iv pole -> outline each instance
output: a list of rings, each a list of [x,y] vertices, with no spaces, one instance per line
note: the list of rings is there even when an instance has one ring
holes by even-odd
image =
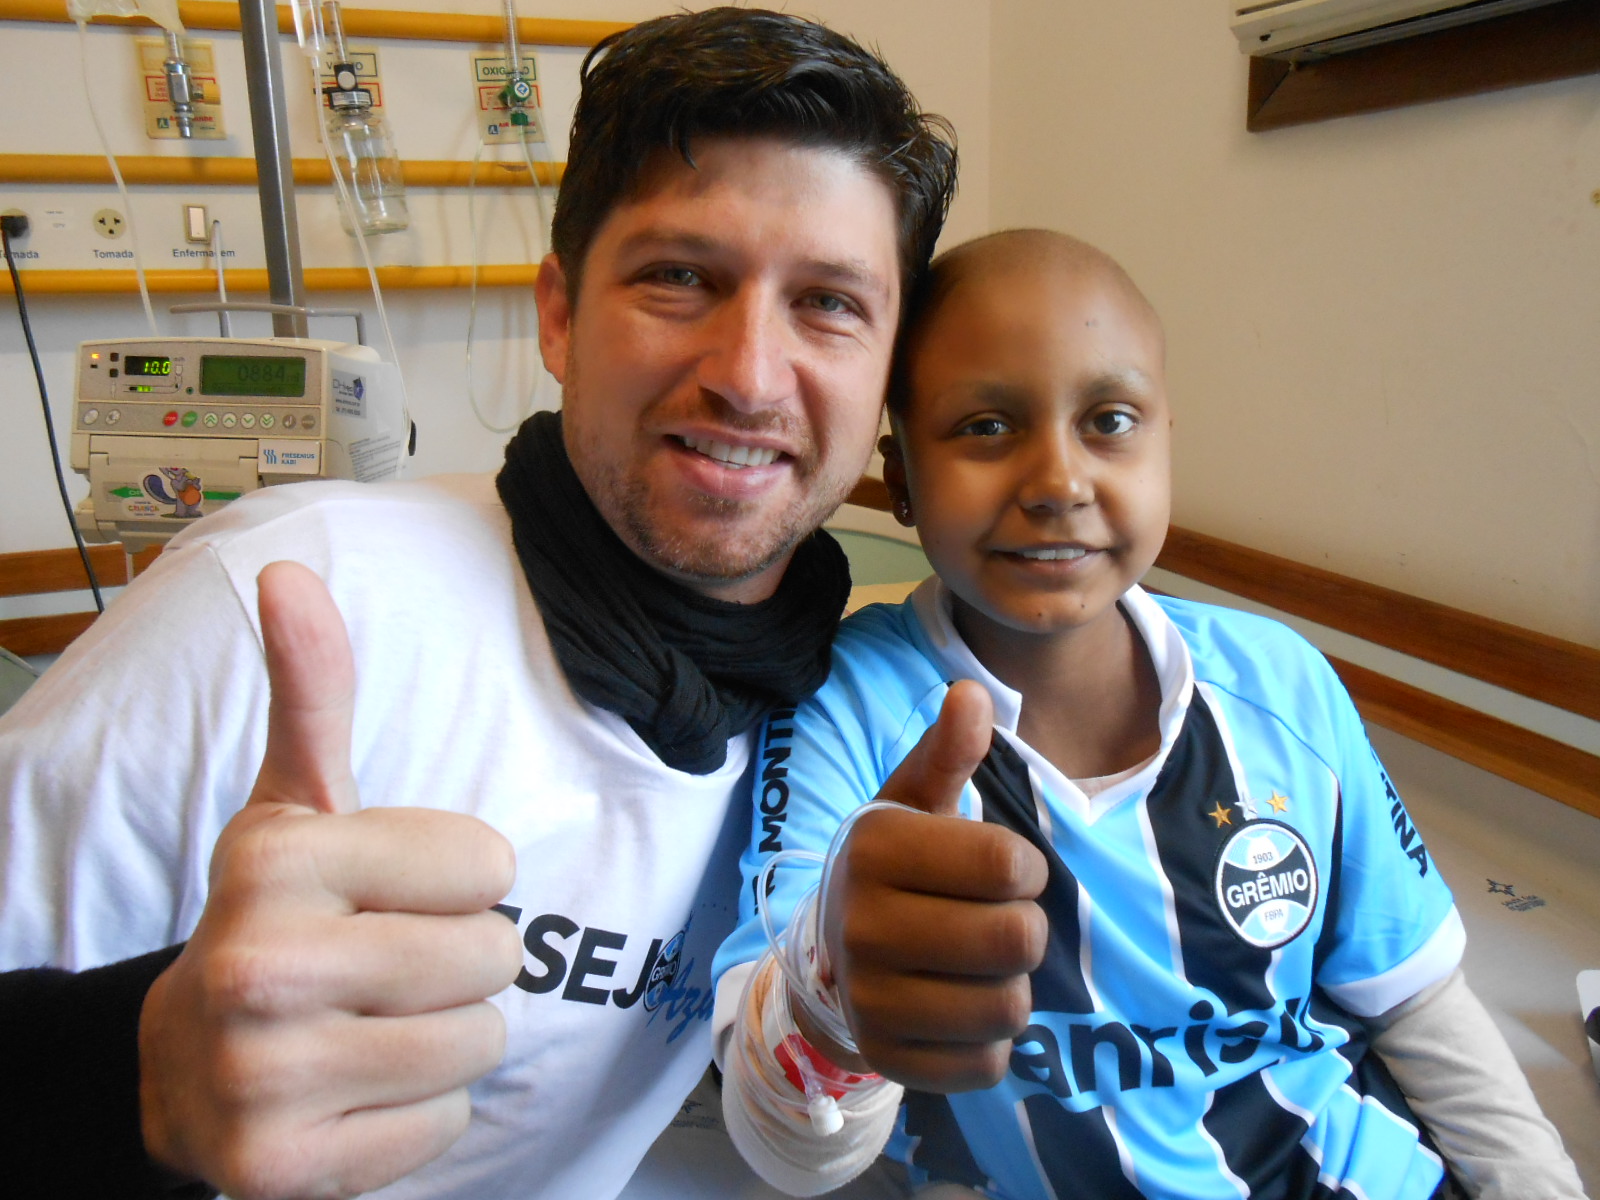
[[[258,187],[271,303],[299,311],[273,311],[273,336],[306,338],[308,331],[291,161],[289,151],[284,81],[276,7],[270,0],[240,0],[241,26],[255,153],[258,170]]]

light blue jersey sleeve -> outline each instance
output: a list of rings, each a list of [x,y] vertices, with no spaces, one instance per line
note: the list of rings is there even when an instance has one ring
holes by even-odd
[[[948,684],[918,647],[923,636],[908,603],[895,606],[873,605],[847,618],[836,640],[829,679],[816,694],[794,710],[777,710],[760,730],[752,796],[752,836],[740,860],[743,877],[738,926],[715,958],[713,974],[718,983],[729,969],[758,959],[768,946],[755,898],[763,865],[780,851],[808,851],[818,859],[785,859],[773,870],[770,909],[774,929],[782,932],[801,897],[820,881],[821,861],[842,821],[849,812],[873,799],[889,775],[936,717]]]
[[[1182,631],[1194,657],[1196,677],[1257,711],[1231,713],[1235,753],[1249,766],[1288,752],[1281,737],[1269,728],[1275,724],[1327,768],[1338,802],[1326,817],[1337,825],[1326,831],[1333,858],[1329,869],[1327,905],[1317,946],[1317,982],[1345,1008],[1360,1016],[1373,1016],[1405,1000],[1452,971],[1462,956],[1465,934],[1451,894],[1370,743],[1362,720],[1344,685],[1324,656],[1295,632],[1267,618],[1164,597],[1159,601]]]
[[[1374,1016],[1406,1000],[1458,967],[1465,947],[1465,932],[1451,893],[1370,742],[1360,716],[1338,680],[1336,712],[1342,816],[1339,893],[1317,982],[1345,1008],[1361,1017]]]

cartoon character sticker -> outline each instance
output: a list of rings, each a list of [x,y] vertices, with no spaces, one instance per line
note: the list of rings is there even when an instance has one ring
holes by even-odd
[[[158,474],[152,473],[144,477],[143,486],[149,496],[160,503],[174,505],[174,511],[164,515],[178,519],[193,519],[202,516],[201,507],[204,496],[201,479],[183,467],[161,467]],[[163,475],[172,489],[170,495],[163,483]]]

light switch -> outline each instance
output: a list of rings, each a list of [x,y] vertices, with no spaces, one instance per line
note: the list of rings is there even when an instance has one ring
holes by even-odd
[[[207,210],[204,205],[186,204],[184,208],[185,228],[185,238],[189,243],[206,244],[210,242],[210,224],[207,218]]]

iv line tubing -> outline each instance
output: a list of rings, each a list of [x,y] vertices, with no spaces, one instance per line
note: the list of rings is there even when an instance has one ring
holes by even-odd
[[[465,368],[469,406],[481,427],[492,433],[502,434],[514,431],[537,408],[545,374],[541,357],[537,355],[533,368],[535,375],[525,408],[509,425],[493,425],[484,415],[477,401],[473,368],[473,348],[477,309],[477,297],[480,263],[478,231],[476,217],[476,181],[484,144],[479,140],[468,181],[469,240],[471,260],[469,312],[465,351]],[[538,173],[526,137],[518,136],[518,146],[530,173],[530,182],[533,189],[541,246],[540,261],[548,250],[548,224],[546,207]],[[508,57],[508,77],[514,79],[521,75],[521,59],[514,0],[504,0]]]
[[[520,48],[518,39],[517,20],[515,9],[515,0],[504,0],[504,7],[507,29],[506,39],[509,59],[508,77],[514,79],[520,76],[521,70]]]
[[[382,296],[381,290],[356,201],[334,157],[331,138],[324,127],[322,142],[325,156],[328,161],[339,203],[349,217],[367,273],[390,361],[394,364],[396,377],[399,382],[404,420],[410,425],[409,395]],[[321,119],[323,98],[320,89],[322,67],[319,50],[313,45],[303,47],[310,69],[316,111]]]
[[[498,434],[512,432],[537,408],[540,393],[544,385],[542,359],[536,359],[533,369],[536,373],[525,407],[509,424],[502,426],[491,423],[480,408],[476,395],[473,351],[477,310],[478,283],[480,271],[479,240],[476,213],[475,179],[477,165],[481,159],[483,147],[480,142],[474,158],[474,172],[468,183],[469,242],[471,257],[469,292],[469,316],[466,336],[465,363],[468,401],[476,420],[487,431]],[[535,182],[534,187],[542,241],[545,236],[545,208],[539,185]],[[523,144],[525,157],[528,152]]]
[[[219,302],[226,307],[228,301],[225,274],[223,264],[223,252],[221,226],[221,221],[215,218],[211,224],[211,248],[213,252]],[[220,335],[225,338],[231,337],[231,320],[227,309],[223,308],[218,314]]]
[[[142,255],[130,197],[115,156],[112,152],[97,112],[89,70],[86,22],[80,20],[77,24],[79,37],[80,61],[85,97],[92,123],[117,187],[122,203],[134,258],[134,270],[151,336],[160,336],[144,271]]]

